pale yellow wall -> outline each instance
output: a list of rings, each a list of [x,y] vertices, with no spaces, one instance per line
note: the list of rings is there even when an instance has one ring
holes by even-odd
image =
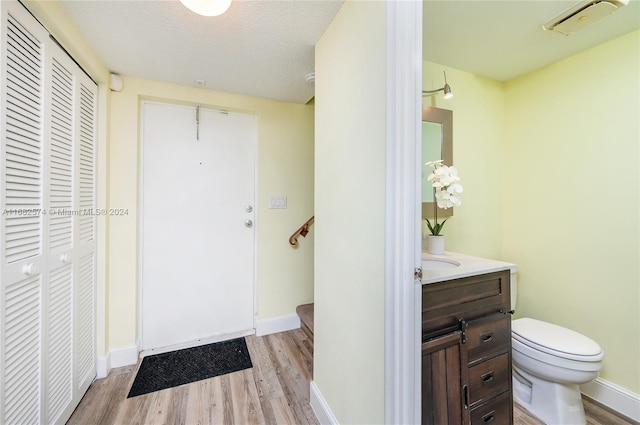
[[[447,249],[512,261],[519,265],[519,285],[517,317],[530,316],[569,327],[590,336],[603,346],[606,354],[601,377],[636,393],[640,393],[640,272],[639,268],[640,216],[639,206],[640,186],[640,32],[635,32],[504,84],[427,61],[423,64],[423,89],[441,88],[445,69],[455,97],[445,101],[441,94],[425,98],[424,104],[454,110],[454,163],[459,169],[464,189],[462,206],[456,208],[454,217],[446,225]]]
[[[316,98],[315,200],[316,210],[315,265],[314,380],[340,424],[375,424],[384,422],[384,344],[385,148],[385,2],[346,1],[316,47]]]
[[[256,114],[259,120],[257,234],[257,319],[293,313],[297,304],[313,301],[313,225],[306,239],[301,238],[299,247],[293,250],[288,243],[289,235],[313,214],[313,105],[297,105],[238,95],[125,78],[125,88],[120,94],[108,90],[109,71],[83,38],[58,1],[48,1],[26,1],[27,6],[99,84],[98,207],[129,207],[130,216],[98,220],[98,300],[97,311],[98,355],[104,355],[109,349],[135,344],[137,340],[138,297],[137,225],[138,115],[139,99],[145,96],[180,102],[195,103]],[[288,209],[268,209],[268,200],[271,195],[287,195]]]
[[[605,358],[600,377],[640,394],[640,273],[639,269],[640,123],[640,32],[637,31],[506,83],[505,93],[505,126],[504,233],[504,258],[519,264],[519,295],[518,314],[550,321],[576,330],[594,339],[604,348]]]
[[[105,208],[107,204],[107,155],[109,132],[109,112],[108,108],[110,93],[108,86],[109,76],[109,71],[101,60],[87,43],[75,25],[70,19],[60,4],[58,0],[38,1],[27,0],[22,2],[56,39],[98,84],[97,140],[97,203],[96,208]],[[96,275],[97,279],[96,304],[96,349],[99,356],[105,355],[108,349],[106,339],[107,334],[106,305],[107,277],[106,273],[107,225],[106,219],[102,217],[97,217],[97,260]]]
[[[313,214],[313,105],[300,105],[171,84],[124,77],[124,91],[111,93],[111,125],[109,207],[129,208],[129,215],[112,218],[110,222],[109,269],[109,346],[113,348],[134,344],[138,338],[138,252],[139,246],[138,207],[139,137],[139,116],[140,100],[146,98],[163,101],[193,104],[253,114],[258,117],[257,203],[257,315],[259,319],[294,313],[296,305],[313,301],[313,227],[307,239],[301,238],[298,249],[291,248],[288,243],[289,235]],[[269,209],[269,198],[274,195],[287,195],[287,209]]]
[[[454,208],[454,216],[444,225],[443,232],[446,237],[446,249],[453,252],[459,252],[491,258],[500,258],[503,229],[502,205],[503,193],[502,187],[504,156],[503,146],[504,116],[504,96],[502,83],[428,61],[423,61],[423,90],[433,90],[444,86],[443,70],[454,95],[452,99],[444,99],[442,92],[434,95],[423,97],[423,105],[436,107],[453,111],[453,162],[459,172],[464,191],[461,195],[462,205]],[[428,234],[428,228],[423,225],[423,235]],[[428,183],[425,177],[423,184]]]

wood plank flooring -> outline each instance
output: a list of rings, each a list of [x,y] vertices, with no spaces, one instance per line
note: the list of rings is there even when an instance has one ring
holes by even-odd
[[[136,365],[112,370],[108,377],[94,382],[67,424],[72,425],[213,425],[251,425],[255,424],[284,425],[319,425],[309,404],[309,384],[312,376],[313,342],[301,329],[260,337],[251,336],[245,337],[253,364],[253,368],[181,386],[127,399],[127,395],[140,362]],[[586,398],[584,402],[588,425],[628,425],[633,423],[618,417]],[[540,421],[529,415],[519,405],[514,406],[514,425],[543,425]]]
[[[264,424],[319,425],[309,404],[309,386],[312,369],[312,343],[301,329],[260,337],[250,336],[246,337],[247,346],[253,363],[253,368],[185,385],[131,398],[126,398],[140,362],[136,365],[112,370],[108,377],[94,382],[67,424],[72,425],[157,425],[182,424],[186,425],[231,424],[243,425]]]

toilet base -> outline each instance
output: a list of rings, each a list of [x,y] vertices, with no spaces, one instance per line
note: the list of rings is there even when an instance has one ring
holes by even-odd
[[[513,400],[548,425],[586,425],[586,420],[581,395],[578,385],[572,384],[561,384],[540,379],[513,365]]]

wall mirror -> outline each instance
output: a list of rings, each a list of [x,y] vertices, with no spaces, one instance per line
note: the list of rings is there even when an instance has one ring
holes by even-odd
[[[453,111],[429,106],[423,106],[422,113],[422,217],[432,217],[434,212],[433,188],[427,180],[427,176],[432,172],[432,168],[425,165],[427,162],[439,159],[443,159],[445,165],[453,165],[452,129]],[[449,217],[453,215],[453,208],[445,209],[438,208],[438,217]]]

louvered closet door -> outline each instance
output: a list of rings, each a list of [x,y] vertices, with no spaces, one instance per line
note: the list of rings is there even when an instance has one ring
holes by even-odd
[[[95,259],[94,173],[95,153],[95,84],[82,74],[75,63],[62,51],[56,49],[48,56],[47,85],[48,113],[45,120],[47,139],[45,174],[45,195],[47,211],[45,217],[48,281],[45,293],[45,386],[46,390],[45,423],[64,423],[75,407],[74,399],[82,396],[95,376],[94,305]]]
[[[2,150],[0,200],[2,213],[0,221],[1,255],[0,306],[0,424],[64,424],[95,376],[95,217],[92,210],[95,206],[95,122],[96,86],[80,69],[49,37],[48,33],[15,1],[2,1]]]
[[[74,165],[75,169],[75,209],[81,213],[76,218],[74,225],[75,235],[74,239],[75,245],[74,256],[76,276],[74,280],[75,312],[74,320],[75,330],[76,387],[77,403],[86,391],[96,375],[95,352],[95,338],[96,246],[96,186],[95,181],[96,167],[96,126],[97,86],[83,73],[78,76],[76,87],[76,140]]]
[[[2,29],[2,186],[1,247],[2,273],[1,277],[2,347],[0,351],[1,394],[2,408],[0,424],[35,424],[41,422],[43,330],[43,290],[46,283],[44,245],[45,234],[43,217],[44,129],[44,72],[45,64],[44,45],[49,35],[41,28],[23,23],[30,21],[22,8],[8,7],[3,3]]]
[[[45,334],[45,386],[47,390],[45,423],[50,423],[72,405],[73,395],[73,279],[74,275],[73,262],[73,212],[74,142],[74,77],[65,56],[55,55],[51,60],[51,73],[47,75],[49,95],[51,106],[46,122],[50,137],[47,151],[46,174],[49,178],[46,187],[46,195],[48,211],[47,219],[48,287],[45,312],[47,328]]]

